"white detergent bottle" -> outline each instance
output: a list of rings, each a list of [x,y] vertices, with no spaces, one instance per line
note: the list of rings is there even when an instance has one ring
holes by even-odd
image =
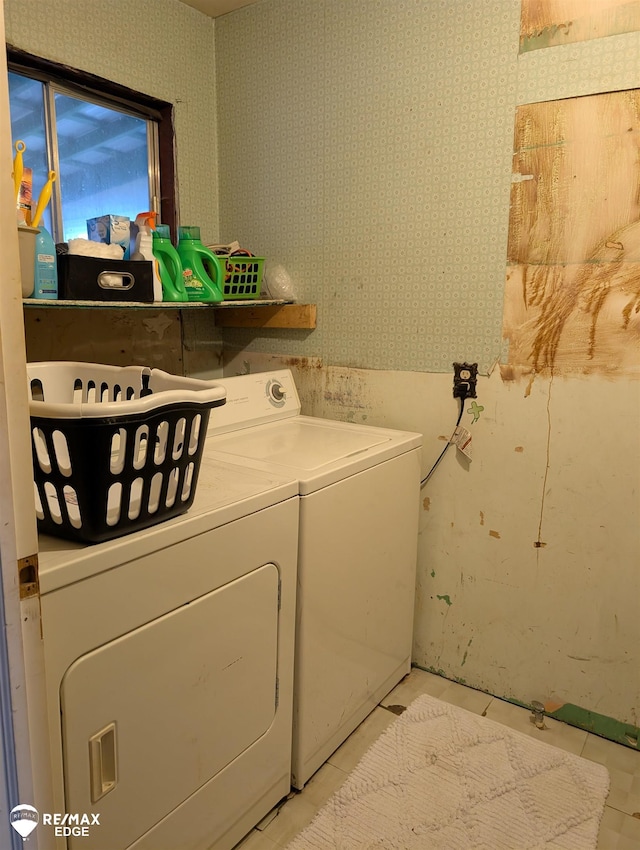
[[[152,228],[146,224],[140,224],[135,243],[135,249],[131,257],[132,260],[146,260],[152,262],[153,278],[153,295],[154,301],[163,301],[162,286],[157,261],[153,253],[153,241]]]

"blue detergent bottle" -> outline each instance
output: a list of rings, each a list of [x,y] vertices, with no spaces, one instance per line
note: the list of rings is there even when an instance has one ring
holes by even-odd
[[[58,293],[57,258],[55,244],[51,235],[43,226],[39,225],[40,232],[36,235],[36,242],[34,262],[34,289],[32,297],[36,299],[47,300],[57,299]]]
[[[183,271],[183,280],[189,301],[206,302],[219,302],[223,300],[224,266],[220,259],[200,241],[200,228],[195,226],[179,227],[179,239],[177,249],[181,262]]]

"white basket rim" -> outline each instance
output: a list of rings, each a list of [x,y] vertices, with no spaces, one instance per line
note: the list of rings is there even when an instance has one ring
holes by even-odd
[[[214,381],[174,375],[159,369],[142,366],[117,367],[112,365],[67,361],[45,361],[26,364],[30,391],[32,381],[40,380],[44,385],[47,375],[56,380],[73,380],[77,377],[90,375],[95,381],[115,383],[120,377],[123,383],[130,383],[142,388],[143,377],[149,377],[149,386],[154,391],[147,396],[117,401],[99,402],[48,401],[30,398],[29,405],[30,415],[38,417],[68,419],[121,417],[150,412],[169,405],[192,404],[208,408],[223,405],[226,401],[226,389]]]

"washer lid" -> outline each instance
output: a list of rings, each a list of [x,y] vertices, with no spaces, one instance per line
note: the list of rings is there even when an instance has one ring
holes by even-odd
[[[297,416],[282,421],[256,426],[232,433],[219,436],[209,435],[205,446],[205,455],[227,459],[231,462],[274,471],[284,475],[296,475],[300,485],[299,494],[307,494],[421,445],[423,435],[306,416]]]
[[[357,428],[352,429],[336,428],[321,422],[310,422],[300,416],[273,426],[264,426],[239,432],[231,436],[215,439],[215,450],[250,459],[264,461],[298,470],[313,471],[334,462],[342,460],[388,442],[391,438],[375,433],[363,432]]]

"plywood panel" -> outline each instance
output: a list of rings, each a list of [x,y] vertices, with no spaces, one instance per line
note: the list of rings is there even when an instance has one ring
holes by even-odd
[[[623,374],[640,370],[640,199],[638,189],[640,178],[640,93],[636,90],[522,106],[517,110],[509,232],[504,334],[509,342],[508,362],[515,370],[529,372]]]
[[[548,0],[522,0],[520,47],[521,52],[571,43],[623,33],[640,30],[640,2],[636,0]]]

